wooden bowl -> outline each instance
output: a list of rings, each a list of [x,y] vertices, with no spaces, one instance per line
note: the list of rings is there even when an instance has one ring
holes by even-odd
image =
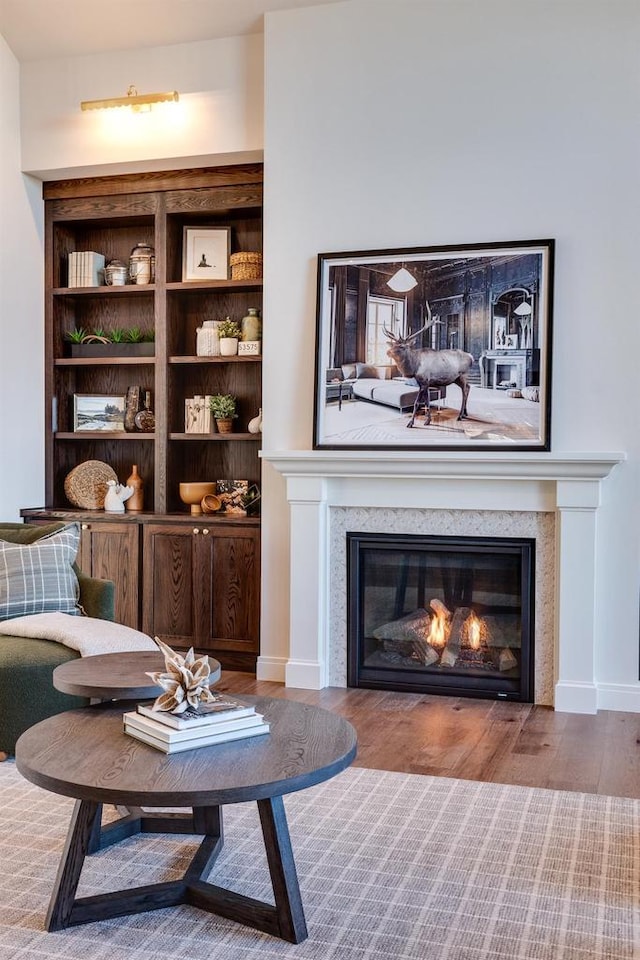
[[[181,501],[190,506],[192,516],[198,516],[202,514],[202,509],[201,504],[203,497],[214,493],[216,488],[215,482],[183,482],[179,484],[179,493]]]
[[[205,514],[213,514],[221,509],[222,503],[219,497],[214,494],[207,494],[202,499],[201,503],[202,513]]]

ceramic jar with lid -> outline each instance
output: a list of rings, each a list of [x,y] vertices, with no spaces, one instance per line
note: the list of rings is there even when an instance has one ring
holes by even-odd
[[[129,278],[131,283],[140,284],[148,284],[154,282],[155,278],[155,252],[153,247],[143,242],[139,242],[132,250],[129,260]]]
[[[105,284],[115,286],[126,285],[128,276],[128,270],[126,264],[119,260],[115,259],[109,262],[104,271],[105,277]]]

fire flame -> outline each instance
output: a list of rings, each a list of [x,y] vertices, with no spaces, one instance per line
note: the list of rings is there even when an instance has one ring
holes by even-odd
[[[447,639],[447,621],[445,616],[441,613],[437,612],[431,621],[430,629],[427,641],[432,647],[442,649],[446,645]]]
[[[481,622],[472,610],[470,614],[465,622],[464,626],[469,645],[471,649],[476,650],[480,648],[482,632],[482,626]]]

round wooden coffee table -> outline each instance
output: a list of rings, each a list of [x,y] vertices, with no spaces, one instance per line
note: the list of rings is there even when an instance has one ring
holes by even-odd
[[[147,699],[158,696],[162,689],[147,676],[147,672],[164,671],[165,660],[159,650],[133,652],[101,654],[67,661],[54,669],[52,677],[54,687],[64,693],[103,700]],[[218,661],[209,656],[210,684],[218,682],[221,675],[221,667]]]
[[[143,700],[157,697],[163,691],[146,673],[163,671],[165,667],[164,657],[159,650],[145,651],[110,653],[78,658],[61,664],[53,670],[52,678],[54,687],[64,693],[103,701],[120,700]],[[120,819],[101,825],[102,813],[100,809],[87,853],[91,854],[125,838],[141,832],[150,833],[174,833],[191,834],[195,832],[192,814],[187,812],[166,814],[119,805]],[[209,656],[210,675],[209,684],[217,683],[221,675],[221,664]]]
[[[356,732],[346,720],[325,710],[294,701],[243,696],[270,722],[270,734],[167,755],[123,733],[122,707],[107,706],[70,711],[42,721],[24,732],[16,744],[16,766],[24,777],[42,788],[77,800],[46,919],[49,932],[82,923],[186,903],[245,924],[297,944],[305,939],[307,932],[282,796],[325,781],[349,766],[356,754]],[[194,832],[205,836],[182,879],[95,896],[75,898],[81,870],[104,803],[158,807],[193,807]],[[275,907],[208,883],[205,879],[223,845],[222,807],[226,804],[256,800],[258,807],[275,902]]]

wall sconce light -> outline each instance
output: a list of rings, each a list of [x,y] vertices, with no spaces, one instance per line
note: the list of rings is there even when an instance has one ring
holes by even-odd
[[[126,96],[122,97],[82,101],[80,105],[82,111],[97,109],[106,109],[120,107],[130,107],[137,113],[143,108],[151,109],[152,104],[166,102],[179,102],[179,93],[174,91],[139,95],[135,86],[130,84]]]
[[[394,292],[407,292],[414,288],[418,282],[413,276],[405,267],[401,267],[387,282],[387,284]]]

